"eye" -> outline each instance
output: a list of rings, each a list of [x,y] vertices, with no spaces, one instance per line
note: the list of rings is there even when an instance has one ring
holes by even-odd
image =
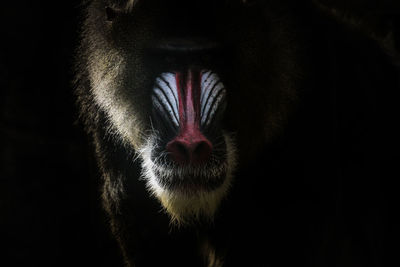
[[[113,21],[119,14],[119,12],[115,9],[110,7],[106,7],[105,10],[106,16],[106,20],[109,21]]]

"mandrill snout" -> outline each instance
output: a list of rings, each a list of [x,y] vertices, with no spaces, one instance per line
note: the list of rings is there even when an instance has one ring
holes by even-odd
[[[163,133],[166,140],[164,144],[160,143],[160,148],[166,152],[169,160],[181,166],[189,165],[193,166],[211,164],[211,159],[213,155],[218,156],[214,153],[225,150],[221,137],[222,131],[219,122],[223,115],[226,105],[226,91],[224,86],[217,75],[213,71],[190,68],[186,70],[164,73],[156,79],[152,98],[153,100],[154,113],[153,121],[157,122],[156,127],[159,132]]]

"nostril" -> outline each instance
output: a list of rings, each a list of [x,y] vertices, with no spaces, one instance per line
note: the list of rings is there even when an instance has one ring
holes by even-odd
[[[203,140],[196,140],[188,141],[180,138],[176,138],[167,144],[166,150],[170,153],[171,158],[177,163],[182,164],[192,163],[193,164],[201,164],[206,162],[210,158],[212,151],[212,145],[207,139]]]
[[[184,143],[179,142],[175,142],[173,146],[175,147],[175,151],[171,151],[175,153],[175,154],[179,154],[181,157],[186,158],[190,158],[190,152],[187,147],[186,147]]]
[[[189,151],[187,150],[185,145],[181,142],[174,140],[170,142],[167,145],[166,149],[169,154],[174,161],[178,162],[183,163],[189,160],[190,158]]]
[[[206,142],[204,141],[202,141],[196,144],[195,145],[193,152],[194,159],[201,162],[207,160],[210,156],[212,151],[212,147]]]

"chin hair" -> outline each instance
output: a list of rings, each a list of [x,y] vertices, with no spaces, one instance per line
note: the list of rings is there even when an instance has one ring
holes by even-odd
[[[183,225],[194,224],[204,220],[208,223],[212,223],[216,212],[221,202],[227,194],[232,183],[233,175],[236,165],[236,148],[232,136],[225,133],[223,136],[226,144],[226,150],[225,175],[223,183],[215,189],[207,190],[188,191],[176,189],[171,189],[161,183],[160,178],[155,174],[164,174],[164,178],[168,178],[172,171],[167,169],[160,163],[152,160],[151,153],[155,147],[156,135],[151,135],[145,144],[139,151],[139,156],[142,161],[142,177],[146,182],[147,188],[151,195],[157,198],[160,202],[163,208],[170,216],[172,225]],[[184,179],[184,170],[179,171]],[[216,169],[210,172],[215,173],[221,172]],[[201,169],[195,171],[201,173]]]

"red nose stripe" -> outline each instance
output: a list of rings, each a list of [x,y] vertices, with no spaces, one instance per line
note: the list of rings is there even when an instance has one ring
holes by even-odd
[[[201,73],[193,70],[189,70],[187,74],[186,73],[178,72],[176,74],[176,79],[178,95],[179,103],[179,111],[180,129],[181,133],[187,130],[191,130],[191,128],[195,128],[199,129],[200,123],[200,103],[201,87],[200,83],[201,79]]]
[[[188,70],[188,73],[176,72],[176,87],[178,92],[179,112],[179,133],[172,141],[168,143],[167,148],[174,160],[179,163],[205,163],[209,158],[212,151],[212,143],[200,132],[200,123],[201,121],[200,112],[201,80],[202,75],[200,71]]]

